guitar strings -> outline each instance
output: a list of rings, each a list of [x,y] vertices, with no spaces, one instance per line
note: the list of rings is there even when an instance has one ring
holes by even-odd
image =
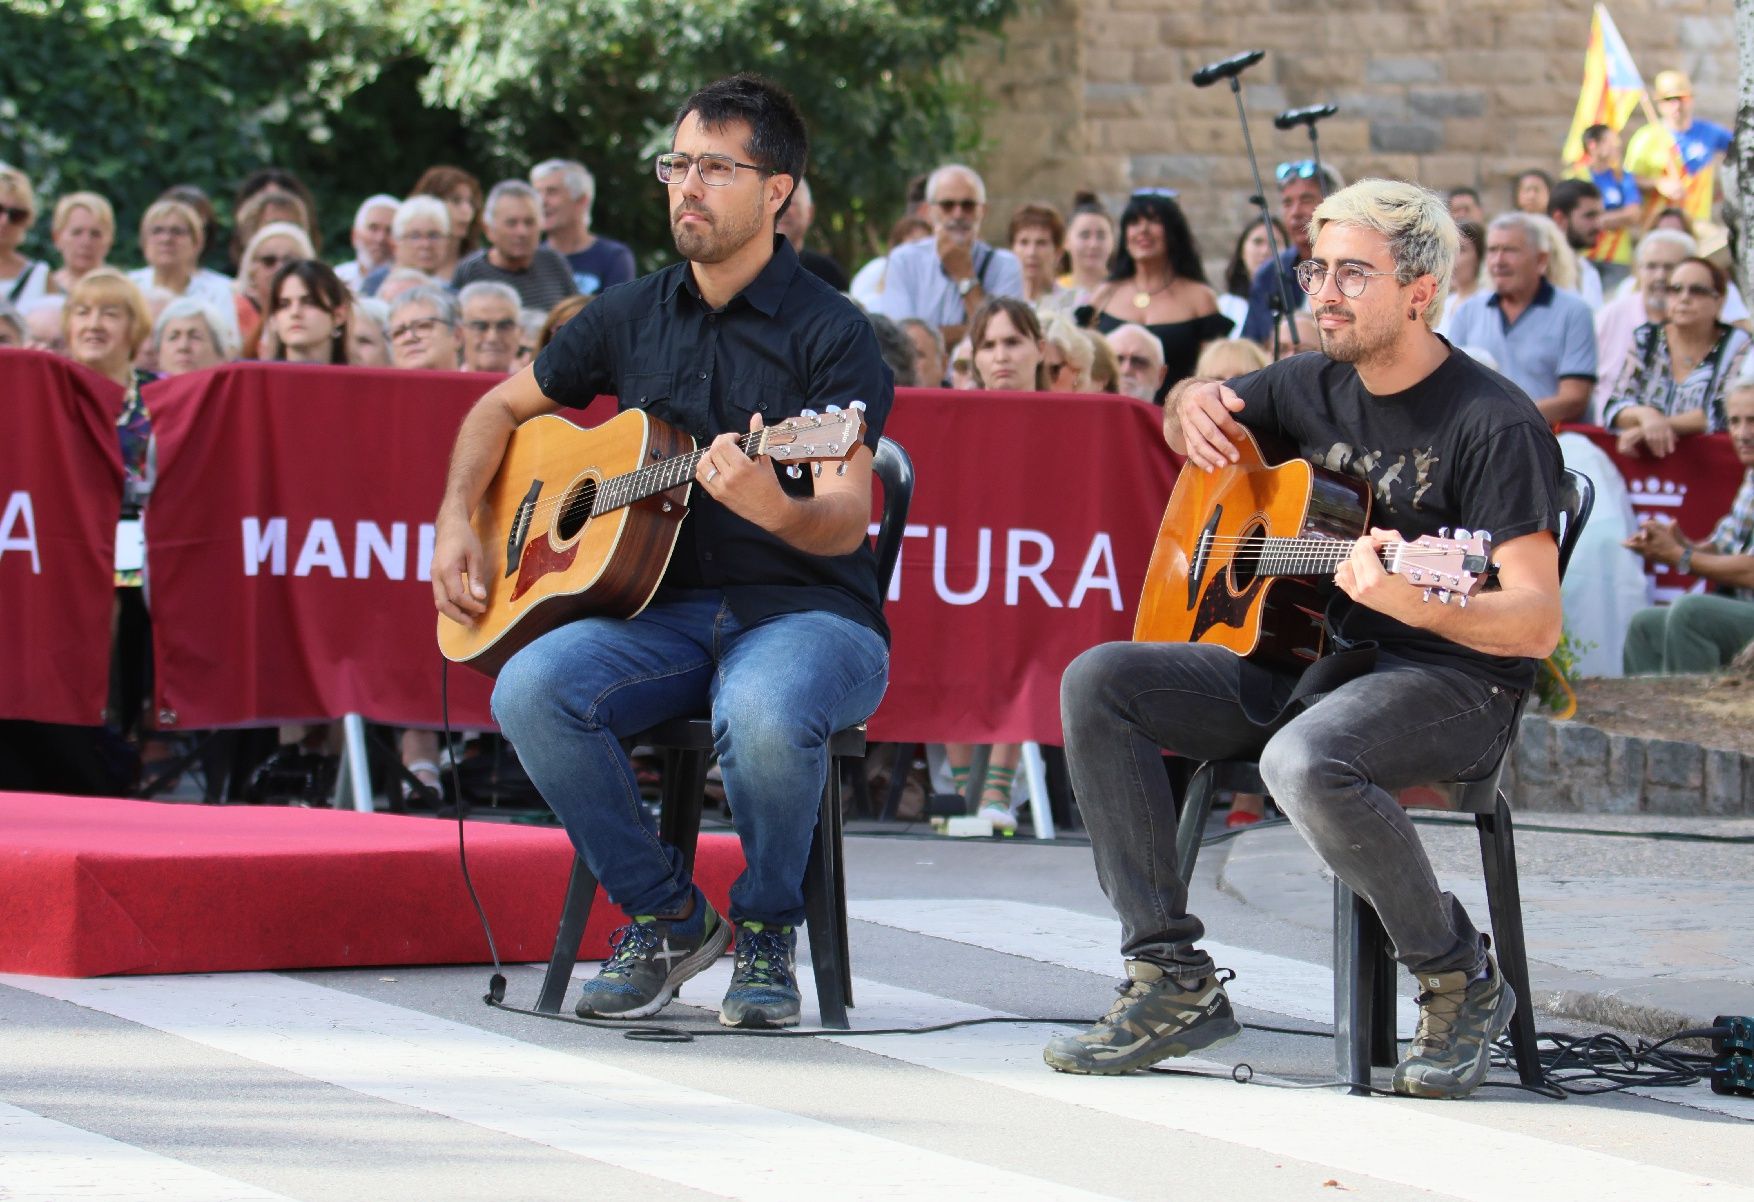
[[[644,498],[692,482],[694,470],[707,451],[704,447],[691,452],[641,467],[600,482],[591,492],[591,511],[584,516],[597,516],[634,503]],[[531,520],[564,505],[565,509],[555,516],[559,519],[577,517],[585,497],[570,490],[557,496],[535,502],[527,512]],[[617,486],[624,490],[631,489],[634,495],[605,510],[595,511],[596,500],[606,491]],[[749,440],[760,438],[766,431],[756,431],[738,437],[737,444],[740,450],[749,453]],[[644,490],[644,486],[674,473],[680,477],[672,482]],[[759,452],[750,458],[759,458]]]

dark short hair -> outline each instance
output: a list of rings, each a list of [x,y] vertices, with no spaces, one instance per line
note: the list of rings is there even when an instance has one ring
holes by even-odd
[[[1464,185],[1451,188],[1447,194],[1447,201],[1452,202],[1460,196],[1466,196],[1474,200],[1478,204],[1482,201],[1477,189],[1471,186]]]
[[[1580,140],[1582,145],[1586,147],[1598,142],[1613,131],[1611,126],[1599,123],[1588,127],[1582,132]]]
[[[1708,259],[1696,255],[1679,261],[1671,270],[1671,277],[1674,270],[1686,265],[1697,265],[1706,270],[1712,279],[1714,289],[1722,296],[1727,296],[1729,284],[1728,272],[1722,267]]]
[[[1014,243],[1020,231],[1029,228],[1047,229],[1051,241],[1056,248],[1062,248],[1065,242],[1066,222],[1053,206],[1039,202],[1023,204],[1012,215],[1008,228],[1007,245]]]
[[[705,128],[717,130],[736,120],[749,124],[752,132],[745,149],[751,161],[770,171],[790,175],[795,185],[804,178],[808,156],[808,136],[803,118],[791,95],[772,81],[751,73],[741,73],[709,84],[688,98],[677,111],[671,137],[690,113],[694,113]],[[788,195],[776,212],[776,218],[788,209],[793,196]]]
[[[1524,180],[1532,177],[1539,178],[1551,193],[1554,182],[1550,174],[1543,169],[1526,169],[1516,173],[1512,178],[1510,188],[1512,204],[1515,204],[1516,194]]]
[[[1573,179],[1565,179],[1552,186],[1548,205],[1549,213],[1560,212],[1569,217],[1581,202],[1587,199],[1602,200],[1601,192],[1592,181]]]
[[[1456,223],[1459,236],[1472,244],[1480,261],[1484,263],[1486,252],[1486,230],[1480,223],[1472,221],[1463,221]]]
[[[1164,226],[1167,253],[1170,266],[1177,277],[1205,283],[1206,279],[1198,247],[1184,215],[1174,199],[1153,193],[1135,193],[1129,200],[1118,221],[1118,239],[1110,274],[1110,280],[1131,279],[1135,273],[1135,263],[1126,247],[1125,233],[1129,225],[1148,218]]]

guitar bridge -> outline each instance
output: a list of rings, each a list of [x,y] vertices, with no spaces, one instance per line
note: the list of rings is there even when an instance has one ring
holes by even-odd
[[[517,507],[516,515],[509,527],[505,559],[505,576],[509,578],[515,575],[529,531],[535,505],[543,487],[542,480],[535,480]]]

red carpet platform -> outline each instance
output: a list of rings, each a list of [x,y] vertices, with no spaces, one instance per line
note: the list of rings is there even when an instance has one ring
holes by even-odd
[[[0,792],[0,971],[73,978],[104,975],[487,962],[486,944],[458,868],[456,824],[427,818],[310,809],[188,805]],[[470,822],[466,834],[470,870],[505,961],[543,961],[549,955],[573,855],[560,830]],[[744,859],[734,835],[702,835],[697,864],[699,884],[720,909]],[[581,956],[602,958],[611,929],[626,920],[598,894]]]

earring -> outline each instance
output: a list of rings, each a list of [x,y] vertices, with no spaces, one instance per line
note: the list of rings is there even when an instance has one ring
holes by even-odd
[[[1417,320],[1418,316],[1417,309],[1410,307],[1409,309],[1408,316],[1409,320]]]

